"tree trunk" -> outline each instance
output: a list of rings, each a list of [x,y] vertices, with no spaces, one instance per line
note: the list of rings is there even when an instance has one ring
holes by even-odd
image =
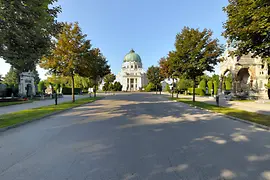
[[[74,76],[73,75],[71,76],[72,82],[72,102],[75,102],[75,98],[74,87],[74,83],[75,85],[74,80]]]
[[[173,97],[174,89],[174,78],[172,78],[173,82],[172,83],[172,90],[171,88],[172,94],[172,99],[174,96]]]
[[[196,84],[196,80],[194,78],[193,82],[194,80],[193,85],[193,102],[195,102],[195,90]]]
[[[96,98],[96,81],[95,79],[94,86],[94,90],[93,88],[94,94],[94,98]]]
[[[156,87],[156,95],[157,93],[158,90],[157,89],[157,84]]]

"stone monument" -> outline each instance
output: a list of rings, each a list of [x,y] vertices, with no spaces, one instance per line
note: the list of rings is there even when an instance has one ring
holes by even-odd
[[[20,75],[19,92],[20,95],[23,96],[30,97],[36,95],[36,88],[34,82],[34,75],[33,73],[29,71],[30,72],[22,72]]]

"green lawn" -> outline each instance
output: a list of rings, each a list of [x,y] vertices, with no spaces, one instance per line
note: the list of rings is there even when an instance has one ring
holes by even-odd
[[[7,102],[0,102],[0,107],[8,106],[13,105],[22,104],[29,103],[33,102],[33,100],[29,100],[27,101],[21,101]]]
[[[219,107],[215,105],[209,104],[202,102],[197,102],[193,103],[191,99],[187,99],[181,98],[179,99],[173,98],[173,100],[178,100],[176,101],[181,102],[199,107],[210,110],[214,112],[220,113],[231,116],[239,118],[245,120],[268,126],[270,126],[270,117],[269,115],[265,115],[252,112],[250,112],[242,110],[226,107]]]
[[[101,98],[97,97],[98,98],[92,98],[88,97],[88,98],[79,99],[74,102],[76,103],[68,102],[62,103],[56,106],[54,105],[47,106],[36,108],[25,110],[20,111],[12,113],[6,114],[0,116],[0,128],[2,128],[18,124],[23,122],[30,121],[35,120],[33,119],[41,118],[52,113],[62,111],[66,109],[78,106],[84,104],[90,103]]]

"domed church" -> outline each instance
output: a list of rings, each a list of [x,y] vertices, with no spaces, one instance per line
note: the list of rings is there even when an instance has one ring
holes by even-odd
[[[123,86],[122,91],[137,91],[143,88],[143,86],[147,85],[148,81],[146,76],[146,72],[143,69],[142,63],[141,59],[139,55],[135,53],[136,52],[132,49],[124,58],[124,62],[123,60],[121,71],[117,74],[116,79],[116,81],[120,82],[122,86]]]

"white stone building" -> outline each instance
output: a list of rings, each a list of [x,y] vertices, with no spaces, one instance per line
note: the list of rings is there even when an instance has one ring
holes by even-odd
[[[124,59],[121,70],[116,76],[116,81],[120,82],[122,86],[123,86],[122,91],[137,91],[141,89],[143,89],[144,86],[148,84],[146,73],[143,68],[141,59],[139,55],[134,52],[136,51],[132,50],[124,57]]]

